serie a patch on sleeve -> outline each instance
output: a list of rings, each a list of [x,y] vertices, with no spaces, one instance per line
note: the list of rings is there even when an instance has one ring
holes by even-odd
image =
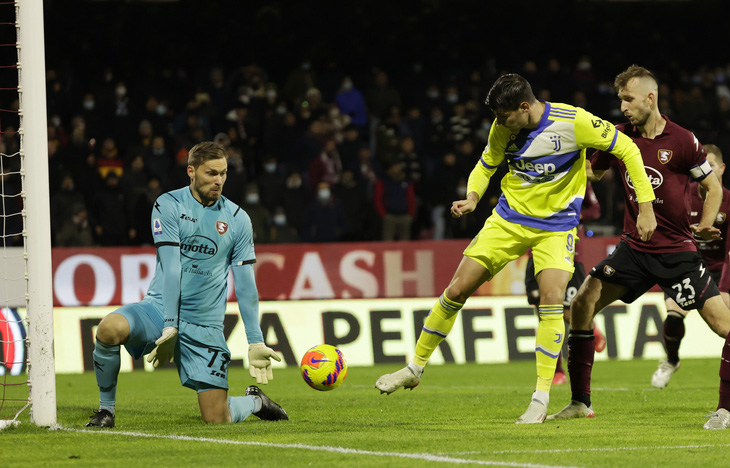
[[[161,222],[159,218],[157,218],[153,220],[153,231],[154,235],[158,235],[162,234],[162,226]]]

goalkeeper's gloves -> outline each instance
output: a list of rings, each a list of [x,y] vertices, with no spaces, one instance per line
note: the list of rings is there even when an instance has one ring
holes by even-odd
[[[174,327],[167,327],[163,328],[161,337],[155,341],[156,346],[148,356],[147,361],[153,364],[153,368],[157,368],[162,363],[172,362],[174,357],[174,351],[178,333],[178,329]]]
[[[256,378],[258,384],[268,384],[268,380],[273,380],[273,375],[270,358],[272,358],[279,362],[282,360],[275,351],[267,346],[263,343],[254,343],[249,345],[249,351],[248,355],[249,359],[249,369],[251,377]]]

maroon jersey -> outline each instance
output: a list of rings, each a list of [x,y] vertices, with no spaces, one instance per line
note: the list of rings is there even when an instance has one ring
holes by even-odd
[[[714,240],[708,241],[696,238],[698,248],[710,271],[717,271],[722,270],[724,265],[728,259],[728,252],[730,245],[728,242],[728,214],[730,214],[730,192],[727,188],[723,187],[723,200],[713,225],[721,231],[721,240]],[[690,185],[690,223],[694,225],[698,224],[701,218],[704,201],[699,193],[698,184],[694,183]]]
[[[632,138],[640,149],[647,174],[652,184],[656,198],[652,203],[657,223],[657,228],[649,242],[642,242],[636,228],[636,220],[638,213],[638,205],[634,189],[624,164],[610,153],[597,151],[592,155],[591,164],[596,170],[607,170],[612,164],[618,167],[625,190],[625,206],[624,227],[622,237],[633,249],[648,252],[664,253],[697,250],[690,227],[689,212],[689,190],[691,180],[699,181],[711,173],[704,149],[693,133],[673,123],[663,114],[666,124],[662,133],[653,139],[643,138],[637,128],[629,123],[617,124],[617,129]]]

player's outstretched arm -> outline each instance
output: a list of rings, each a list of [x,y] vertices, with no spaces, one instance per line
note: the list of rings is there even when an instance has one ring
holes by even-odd
[[[179,311],[181,292],[181,272],[180,249],[178,245],[160,245],[157,250],[163,276],[162,293],[164,324],[161,336],[155,342],[156,346],[146,359],[156,368],[162,363],[173,362],[175,345],[177,340],[179,319]]]
[[[281,357],[272,349],[265,345],[259,322],[259,302],[253,266],[252,264],[233,266],[233,272],[236,294],[239,308],[246,332],[247,339],[249,343],[249,370],[251,377],[255,378],[259,384],[268,384],[268,381],[273,379],[273,373],[270,358],[281,362]]]

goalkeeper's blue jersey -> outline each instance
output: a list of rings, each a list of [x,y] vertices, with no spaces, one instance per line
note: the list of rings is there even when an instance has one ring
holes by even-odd
[[[179,318],[187,322],[205,326],[222,327],[226,307],[228,275],[231,265],[240,265],[256,263],[251,222],[248,213],[222,195],[215,204],[205,207],[194,198],[189,186],[162,194],[155,202],[151,217],[152,229],[155,246],[179,245],[181,258],[181,292]],[[162,294],[163,274],[158,254],[155,274],[145,299],[157,302],[162,309]]]

